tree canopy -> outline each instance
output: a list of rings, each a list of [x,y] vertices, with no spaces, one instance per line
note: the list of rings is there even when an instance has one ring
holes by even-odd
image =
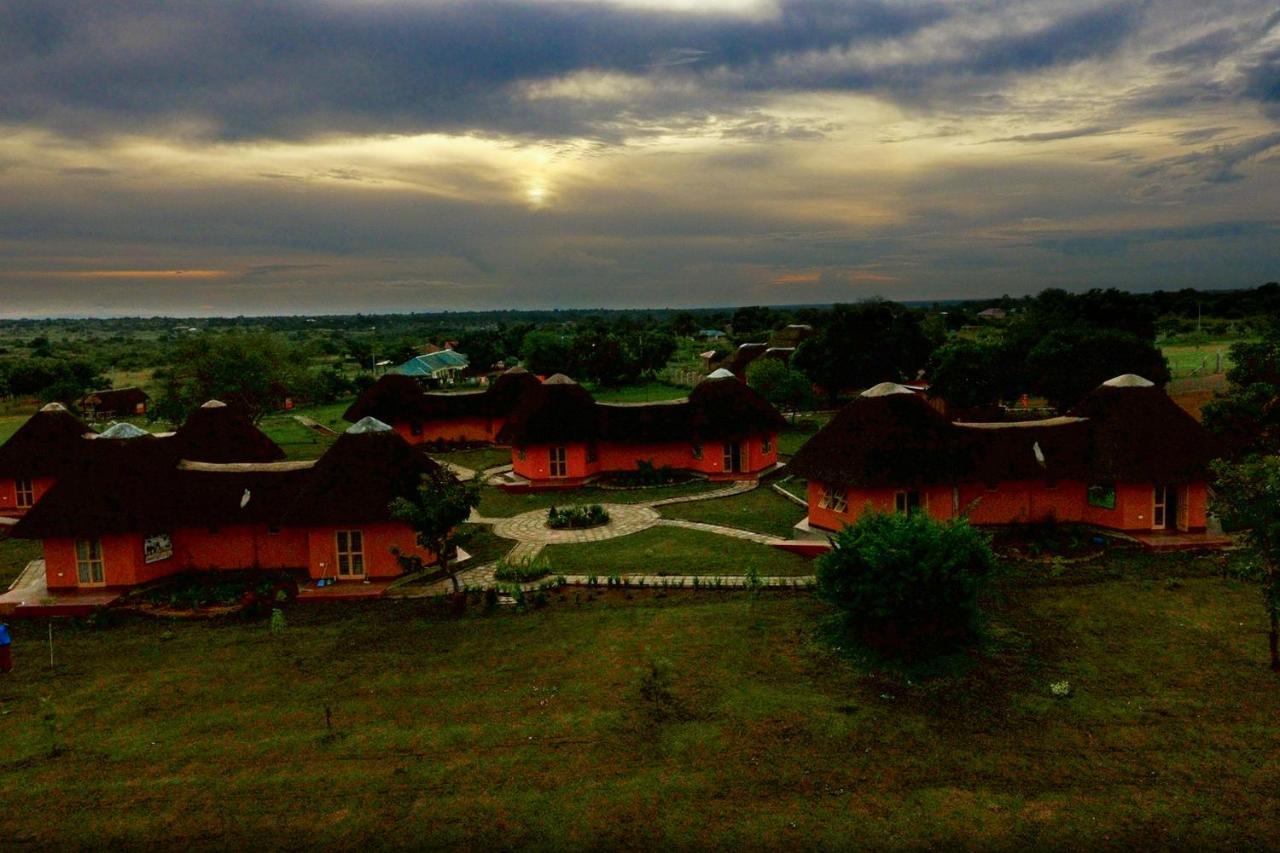
[[[307,368],[307,359],[280,336],[266,331],[235,332],[223,334],[203,334],[183,339],[175,347],[168,365],[155,374],[160,390],[150,414],[177,423],[207,400],[216,399],[240,408],[255,423],[267,412],[280,408],[291,393],[302,397],[312,389],[313,379]]]
[[[1097,329],[1077,326],[1051,332],[1032,349],[1026,359],[1027,383],[1030,391],[1046,398],[1056,408],[1067,409],[1103,382],[1122,374],[1130,373],[1137,374],[1162,387],[1170,380],[1170,374],[1165,357],[1155,345],[1129,332],[1112,328]]]
[[[450,578],[455,592],[459,591],[460,585],[453,569],[452,558],[457,545],[466,538],[461,526],[470,516],[471,511],[479,505],[481,485],[478,481],[462,482],[445,467],[441,466],[429,472],[413,498],[401,497],[392,502],[390,509],[392,517],[407,524],[415,531],[418,545],[437,556],[441,570]]]
[[[801,343],[791,363],[831,396],[850,389],[864,388],[885,381],[905,381],[914,379],[927,362],[933,346],[921,328],[919,313],[880,299],[860,303],[836,305],[814,336]]]

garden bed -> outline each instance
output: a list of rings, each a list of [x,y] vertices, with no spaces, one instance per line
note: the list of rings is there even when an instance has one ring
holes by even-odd
[[[1001,558],[1035,562],[1084,562],[1095,559],[1104,553],[1109,543],[1108,538],[1094,529],[1081,525],[1044,522],[1032,524],[1010,525],[992,529],[992,543],[994,549]]]
[[[559,530],[569,530],[588,529],[609,524],[610,518],[608,511],[599,503],[595,504],[562,507],[551,506],[547,512],[547,526],[552,529]]]
[[[154,617],[195,619],[219,617],[234,613],[244,613],[251,616],[265,616],[282,601],[292,601],[298,594],[298,579],[289,573],[194,571],[175,576],[132,592],[116,606],[121,609]]]

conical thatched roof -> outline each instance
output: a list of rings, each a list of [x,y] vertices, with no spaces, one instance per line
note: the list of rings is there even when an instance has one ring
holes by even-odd
[[[56,476],[83,450],[84,436],[94,434],[93,430],[59,403],[51,403],[46,405],[24,423],[0,448],[0,478],[30,478]]]
[[[240,410],[213,399],[191,413],[172,437],[176,458],[219,463],[246,462],[271,462],[285,458],[285,452],[259,429]]]

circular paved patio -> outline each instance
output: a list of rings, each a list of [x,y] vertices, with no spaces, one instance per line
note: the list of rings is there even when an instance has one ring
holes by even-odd
[[[525,542],[549,544],[593,542],[632,534],[654,526],[660,519],[659,513],[650,507],[624,504],[604,504],[611,518],[607,524],[585,529],[551,529],[546,525],[547,509],[531,511],[507,518],[493,520],[493,532],[502,537]]]

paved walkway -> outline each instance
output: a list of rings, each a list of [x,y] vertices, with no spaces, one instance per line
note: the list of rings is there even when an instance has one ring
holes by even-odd
[[[585,529],[553,529],[547,526],[547,509],[539,509],[507,518],[497,519],[492,522],[494,533],[505,538],[517,540],[522,543],[563,544],[594,542],[628,535],[651,527],[660,520],[659,514],[649,506],[629,504],[603,504],[611,519],[607,524]]]
[[[676,519],[669,519],[663,518],[655,523],[662,526],[677,527],[745,540],[766,545],[772,545],[786,540],[773,536],[727,526]]]
[[[754,480],[735,481],[723,488],[712,491],[642,502],[638,505],[653,507],[657,507],[683,503],[718,499],[742,494],[753,490],[759,486],[758,481]]]

